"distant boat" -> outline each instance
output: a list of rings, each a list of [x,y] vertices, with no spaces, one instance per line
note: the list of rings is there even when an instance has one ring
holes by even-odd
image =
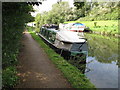
[[[80,23],[73,23],[61,24],[60,22],[59,27],[61,30],[64,30],[76,32],[83,32],[86,27],[84,24]]]
[[[82,53],[87,51],[87,41],[85,37],[83,36],[83,32],[81,33],[75,32],[71,32],[71,30],[64,30],[61,28],[60,27],[57,31],[56,28],[55,26],[55,28],[51,27],[42,26],[40,30],[39,36],[41,37],[55,47],[62,50],[65,50],[71,53],[72,54],[77,54]]]

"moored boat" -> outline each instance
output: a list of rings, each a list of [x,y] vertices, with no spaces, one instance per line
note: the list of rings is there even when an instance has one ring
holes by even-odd
[[[43,26],[43,28],[42,26],[39,34],[40,38],[41,37],[55,47],[61,50],[67,51],[70,52],[71,55],[73,55],[81,53],[86,53],[87,51],[87,41],[85,37],[83,36],[83,32],[72,32],[69,30],[65,30],[61,28],[60,28],[56,30],[56,28]]]
[[[76,32],[83,32],[86,27],[84,24],[80,23],[70,23],[64,24],[60,23],[59,26],[60,29],[63,30],[71,31]]]

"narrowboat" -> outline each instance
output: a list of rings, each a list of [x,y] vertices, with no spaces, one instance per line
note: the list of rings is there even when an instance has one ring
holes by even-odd
[[[87,40],[84,36],[83,32],[77,32],[70,30],[63,29],[63,28],[59,26],[59,29],[56,25],[56,28],[54,25],[49,27],[49,26],[46,27],[45,25],[41,27],[40,32],[41,33],[38,33],[39,36],[46,41],[51,45],[60,50],[63,51],[69,52],[69,54],[73,56],[76,55],[80,54],[81,53],[85,53],[86,55],[87,51]]]

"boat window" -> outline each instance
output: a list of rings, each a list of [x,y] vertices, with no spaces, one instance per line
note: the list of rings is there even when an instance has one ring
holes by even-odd
[[[50,32],[49,35],[49,40],[53,43],[55,41],[56,33],[54,32]]]
[[[74,43],[72,46],[71,51],[87,51],[87,43]]]

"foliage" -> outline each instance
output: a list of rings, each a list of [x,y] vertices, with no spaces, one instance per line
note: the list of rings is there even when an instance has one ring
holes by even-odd
[[[12,66],[9,67],[5,68],[7,69],[4,69],[2,73],[4,74],[2,74],[3,82],[2,83],[4,88],[12,87],[17,83],[18,77],[16,76],[17,72],[16,73],[16,68]]]
[[[85,4],[85,2],[74,2],[74,6],[78,8],[76,9],[82,9]]]
[[[60,2],[59,4],[55,4],[52,6],[52,10],[49,12],[48,13],[47,22],[56,24],[63,23],[65,20],[66,22],[67,17],[67,13],[71,13],[69,11],[69,6],[68,2]]]
[[[69,21],[79,19],[76,17],[78,16],[73,13],[79,13],[77,12],[80,10],[76,10],[76,12],[74,12],[74,10],[70,8],[68,2],[58,2],[60,3],[53,4],[52,8],[53,9],[48,12],[45,12],[37,15],[35,19],[36,24],[36,28],[38,29],[44,24],[52,24],[50,23],[55,24],[63,23],[65,21]]]
[[[92,88],[92,89],[96,87],[86,78],[84,74],[80,73],[82,72],[77,69],[77,68],[70,64],[65,60],[63,60],[65,59],[56,53],[43,42],[41,38],[40,40],[40,37],[36,35],[36,34],[32,32],[31,34],[34,39],[39,43],[42,48],[44,48],[45,51],[52,62],[61,70],[64,75],[68,80],[71,84],[73,88]]]
[[[14,68],[10,66],[15,66],[17,63],[17,57],[19,52],[20,42],[22,36],[22,32],[23,32],[25,27],[25,23],[33,21],[35,19],[31,16],[30,12],[33,11],[32,6],[31,6],[24,2],[3,2],[2,5],[2,22],[3,20],[2,27],[3,27],[2,34],[3,38],[2,39],[2,58],[3,74],[3,86],[6,87],[10,87],[15,84],[16,79],[15,72],[14,74],[15,70],[16,69],[12,69]]]
[[[35,27],[27,26],[26,25],[26,31],[27,29],[30,33],[31,32],[35,30]]]
[[[66,21],[76,21],[74,20],[83,21],[88,21],[105,20],[118,20],[119,18],[118,12],[119,6],[120,3],[118,2],[106,2],[108,3],[104,2],[86,2],[87,1],[85,0],[85,2],[78,2],[74,2],[74,6],[76,7],[70,8],[68,2],[61,2],[54,4],[53,4],[52,8],[53,9],[48,12],[45,12],[37,15],[35,20],[37,27],[36,25],[36,30],[39,31],[39,28],[44,24],[52,24],[50,23],[57,24],[62,23]]]
[[[110,2],[104,3],[106,2],[102,3],[104,2],[99,3],[101,2],[98,3],[96,2],[94,3],[95,2],[91,3],[91,6],[90,3],[85,6],[86,10],[85,8],[86,16],[78,19],[79,20],[87,21],[91,20],[89,21],[100,20],[118,20],[119,16],[118,18],[119,4],[118,2]],[[89,9],[87,11],[87,6]],[[88,6],[89,4],[90,6],[89,8]]]
[[[89,52],[92,52],[88,54],[90,55],[88,56],[95,56],[96,60],[97,60],[102,63],[112,63],[113,61],[117,62],[118,60],[118,38],[108,37],[98,35],[94,34],[85,34],[86,39],[87,38],[89,46]]]
[[[3,22],[2,26],[3,28],[3,51],[2,49],[3,53],[3,68],[10,65],[13,65],[16,60],[17,62],[17,58],[19,43],[19,41],[22,35],[23,29],[24,31],[25,23],[26,23],[32,20],[34,20],[31,16],[29,12],[30,11],[32,11],[32,7],[27,5],[26,3],[3,3],[3,10],[2,8],[3,12],[2,10]]]
[[[34,6],[35,5],[40,6],[38,5],[42,4],[42,2],[27,2],[28,5],[33,5]]]
[[[35,17],[36,26],[36,30],[39,29],[40,29],[41,25],[41,14],[37,14],[36,19]]]

